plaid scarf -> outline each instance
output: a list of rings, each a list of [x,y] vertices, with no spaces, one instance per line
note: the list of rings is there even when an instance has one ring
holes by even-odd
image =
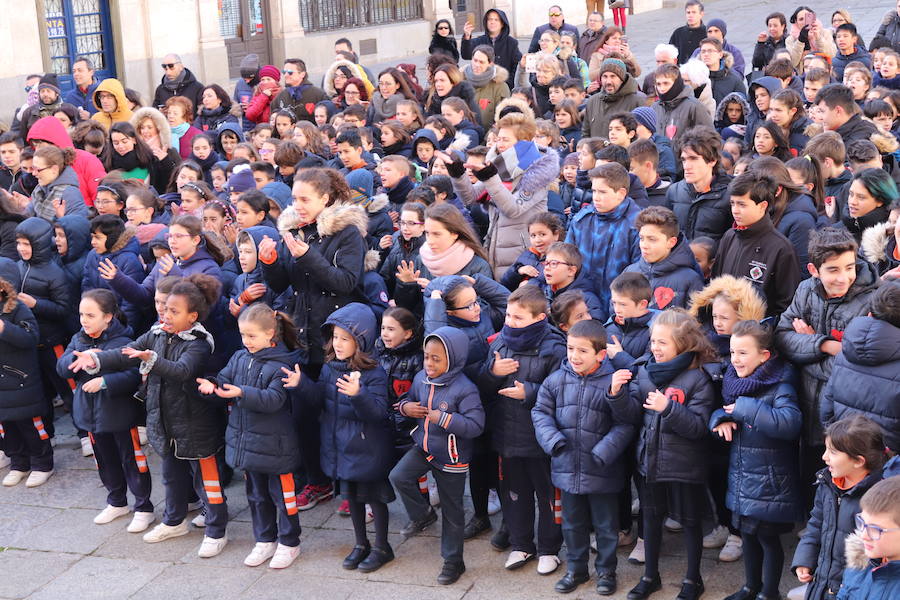
[[[514,181],[519,177],[537,160],[542,156],[536,144],[531,141],[519,141],[514,146],[499,154],[492,148],[486,157],[486,161],[492,164],[496,169],[502,181],[507,182]]]

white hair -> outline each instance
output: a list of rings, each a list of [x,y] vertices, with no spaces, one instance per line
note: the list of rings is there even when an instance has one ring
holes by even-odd
[[[671,44],[658,44],[654,50],[654,56],[661,54],[668,56],[672,60],[677,60],[679,52],[677,47]]]
[[[709,83],[709,69],[703,62],[696,58],[692,58],[679,68],[683,78],[689,80],[693,88]]]

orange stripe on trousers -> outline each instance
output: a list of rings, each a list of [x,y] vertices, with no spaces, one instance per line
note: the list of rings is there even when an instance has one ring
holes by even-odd
[[[208,499],[209,504],[222,504],[224,500],[215,456],[210,456],[199,460],[204,489]]]
[[[41,417],[33,417],[33,423],[35,428],[38,433],[41,440],[46,440],[50,438],[46,431],[43,421]]]
[[[141,448],[139,434],[137,427],[130,428],[130,433],[134,454],[135,461],[139,472],[142,473],[146,473],[149,471],[146,456]]]
[[[52,348],[57,359],[58,360],[63,355],[65,350],[64,346],[60,345],[57,345]],[[75,390],[76,386],[76,382],[72,379],[65,379],[72,390]]]
[[[298,509],[295,490],[295,484],[293,476],[291,473],[279,475],[285,507],[288,515],[294,515],[298,513]]]

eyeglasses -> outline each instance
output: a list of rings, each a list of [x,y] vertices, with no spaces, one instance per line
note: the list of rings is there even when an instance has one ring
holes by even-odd
[[[447,308],[448,311],[473,310],[478,306],[478,301],[476,300],[471,303],[463,306],[451,308]]]
[[[36,167],[32,165],[29,170],[33,173],[37,174],[42,172],[50,168],[54,165],[51,165],[41,168]]]
[[[405,221],[401,220],[399,223],[400,227],[408,227],[419,226],[424,225],[424,222],[409,221]]]
[[[706,49],[702,49],[698,52],[702,55],[703,54],[714,54],[719,52],[714,48],[707,48]]]
[[[169,70],[174,69],[176,64],[181,64],[179,63],[162,63],[161,66],[164,70]]]
[[[344,96],[348,96],[355,97],[361,96],[359,91],[349,91],[345,90],[344,92]]]
[[[186,238],[190,238],[194,236],[184,233],[166,233],[165,236],[166,239],[169,240],[173,239],[178,240]]]
[[[274,149],[268,148],[261,148],[259,151],[260,154],[272,154],[274,153]]]
[[[572,264],[564,261],[556,260],[549,260],[544,262],[544,266],[552,269],[557,267],[561,265],[568,266],[572,266]]]
[[[550,12],[548,13],[550,17],[558,17],[562,16],[562,13],[560,12]]]
[[[872,541],[876,541],[880,540],[883,534],[895,531],[900,531],[900,528],[895,528],[885,529],[873,524],[867,524],[862,517],[860,513],[855,516],[855,521],[857,528],[861,533],[864,532],[867,537]]]
[[[127,215],[129,215],[137,213],[152,207],[142,207],[134,208],[136,207],[133,207],[129,208],[125,208],[124,211]],[[96,200],[95,203],[96,205]]]
[[[115,200],[99,200],[95,199],[94,204],[95,207],[106,206],[114,205],[119,201]]]

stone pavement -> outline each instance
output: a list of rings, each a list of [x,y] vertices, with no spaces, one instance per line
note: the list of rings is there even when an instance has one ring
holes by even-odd
[[[532,564],[513,574],[502,569],[506,556],[492,551],[485,534],[466,544],[467,573],[453,586],[441,587],[434,582],[439,569],[439,523],[420,536],[402,543],[397,532],[407,520],[399,501],[391,505],[391,541],[398,559],[374,574],[367,575],[341,569],[340,562],[354,544],[349,519],[335,515],[336,500],[302,513],[301,555],[292,568],[282,572],[247,568],[241,563],[254,544],[247,505],[240,476],[226,489],[232,521],[228,528],[229,543],[222,555],[208,560],[195,556],[203,533],[194,529],[190,535],[158,544],[145,544],[138,535],[125,533],[126,518],[101,527],[92,523],[93,516],[105,506],[105,495],[91,459],[83,459],[68,416],[60,415],[57,420],[56,474],[41,488],[0,488],[0,599],[62,600],[80,598],[93,600],[150,599],[281,599],[285,597],[337,600],[352,598],[403,600],[407,599],[468,600],[543,599],[560,598],[552,588],[563,569],[548,577],[537,576]],[[762,30],[765,15],[777,9],[790,14],[789,4],[722,0],[707,3],[707,18],[724,17],[729,26],[728,40],[743,50],[749,64],[756,35]],[[671,30],[683,22],[681,9],[666,9],[629,18],[629,40],[644,69],[652,67],[654,44],[667,41]],[[742,563],[724,564],[716,561],[718,550],[705,550],[702,570],[707,588],[706,598],[717,599],[735,591],[743,582]],[[679,537],[666,533],[662,570],[664,589],[653,598],[672,598],[677,594],[685,564]],[[866,41],[871,39],[884,13],[894,5],[888,0],[860,0],[850,8]],[[629,547],[619,552],[619,593],[612,598],[623,599],[642,571],[626,562]],[[150,465],[155,478],[154,499],[158,506],[163,497],[158,458],[150,451]],[[816,2],[814,7],[826,20],[841,2]],[[582,587],[569,598],[597,598],[592,582]],[[784,536],[788,565],[797,537],[788,534]],[[796,583],[787,568],[781,584],[783,594]],[[424,55],[406,61],[424,65]],[[376,74],[386,65],[370,65]]]

